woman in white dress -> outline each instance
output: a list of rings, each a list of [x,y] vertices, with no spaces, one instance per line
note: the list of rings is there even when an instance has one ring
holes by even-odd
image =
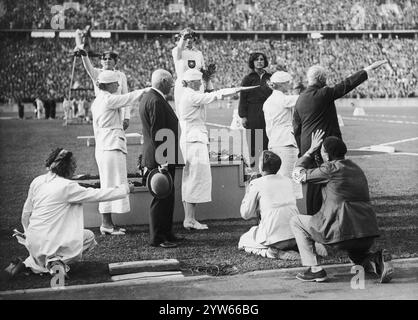
[[[239,92],[239,89],[224,89],[208,93],[204,93],[199,90],[202,84],[202,73],[195,69],[189,69],[183,75],[183,91],[178,106],[178,115],[181,131],[180,142],[180,146],[185,163],[183,170],[182,183],[182,197],[185,213],[185,219],[183,225],[185,229],[208,229],[207,225],[201,224],[196,220],[195,213],[197,203],[211,202],[211,195],[212,181],[208,150],[208,132],[205,124],[206,118],[206,112],[205,105],[233,94]]]
[[[83,208],[82,203],[112,200],[125,198],[134,187],[127,184],[116,186],[112,188],[105,188],[97,189],[81,187],[77,182],[70,180],[76,170],[76,163],[72,153],[62,148],[57,148],[49,156],[46,162],[47,173],[36,178],[32,181],[22,213],[22,223],[26,239],[25,244],[30,256],[8,271],[12,276],[25,268],[29,268],[35,273],[53,273],[51,269],[55,266],[59,267],[64,275],[69,269],[68,264],[80,260],[85,252],[92,249],[96,244],[93,232],[84,229],[83,214]]]
[[[279,173],[291,179],[295,163],[299,152],[293,132],[293,128],[292,121],[294,108],[299,95],[290,95],[286,93],[292,89],[292,78],[289,73],[282,71],[277,71],[270,77],[270,86],[273,91],[269,98],[263,103],[263,109],[266,126],[266,133],[269,140],[268,149],[278,155],[282,159],[282,164]],[[303,198],[301,185],[292,181],[292,185],[296,198]]]
[[[194,31],[190,28],[186,28],[180,32],[178,41],[176,47],[173,48],[172,53],[173,58],[174,62],[175,70],[177,77],[175,84],[174,91],[174,99],[176,111],[178,115],[178,108],[182,93],[184,88],[182,84],[183,75],[186,71],[190,69],[194,69],[200,71],[202,68],[205,69],[205,65],[204,58],[202,52],[195,47],[194,44],[196,40],[196,35]],[[212,89],[211,82],[207,83],[208,89]],[[200,89],[203,93],[203,82]]]
[[[127,147],[125,133],[123,126],[122,108],[137,101],[147,89],[136,90],[126,94],[119,95],[115,95],[118,89],[119,83],[119,76],[116,72],[109,70],[104,70],[98,76],[97,86],[99,90],[91,107],[95,140],[95,156],[99,171],[101,187],[114,187],[114,186],[127,183],[127,172],[126,161]],[[130,207],[129,198],[127,197],[117,200],[104,202],[100,202],[99,207],[99,211],[102,215],[102,224],[99,231],[103,234],[120,235],[125,234],[126,230],[113,225],[112,214],[120,214],[130,212]]]
[[[293,250],[297,249],[295,237],[290,227],[290,218],[300,213],[299,212],[296,205],[296,199],[293,192],[291,179],[280,174],[281,161],[279,156],[270,151],[263,151],[260,157],[259,163],[260,171],[262,176],[251,181],[248,187],[240,208],[241,217],[247,220],[253,218],[258,218],[259,222],[257,226],[250,227],[250,230],[241,236],[239,241],[238,248],[247,252],[269,258],[279,258],[289,260],[294,260],[299,258],[299,254]]]

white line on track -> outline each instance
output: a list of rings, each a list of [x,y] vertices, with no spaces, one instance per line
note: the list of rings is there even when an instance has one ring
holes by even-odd
[[[399,140],[386,143],[380,144],[379,145],[383,146],[396,144],[401,143],[417,140],[418,140],[418,137],[413,137],[415,138],[411,138]]]
[[[400,152],[397,153],[396,151],[395,153],[391,153],[391,155],[405,155],[414,156],[418,156],[418,153],[414,153]]]
[[[343,120],[356,120],[361,121],[376,122],[380,122],[398,124],[405,124],[418,125],[418,122],[412,121],[393,120],[388,120],[372,119],[356,117],[352,117],[342,116]]]
[[[230,129],[230,126],[222,125],[214,123],[206,122],[206,125],[215,127],[224,128]],[[380,144],[382,145],[386,145],[391,144],[404,142],[409,141],[417,140],[418,138],[418,137],[413,138],[401,140],[393,142],[391,142],[384,144]],[[387,153],[385,154],[394,155],[401,155],[418,156],[418,153],[410,153],[402,152],[396,153]],[[358,158],[363,157],[369,157],[372,155],[365,154],[363,155],[353,155],[349,157],[353,157]],[[351,149],[349,150],[358,151],[364,151],[364,149],[362,148],[358,148],[360,149]],[[356,117],[355,120],[358,120]],[[365,119],[360,119],[363,120],[367,120]],[[363,147],[365,148],[367,148],[368,147]]]
[[[406,119],[417,118],[414,116],[400,115],[396,115],[378,114],[365,114],[367,115],[363,115],[363,117],[372,117],[389,118],[401,118]]]

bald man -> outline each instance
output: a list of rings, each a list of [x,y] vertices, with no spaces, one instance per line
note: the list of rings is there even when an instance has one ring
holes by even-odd
[[[178,119],[174,111],[167,101],[166,96],[170,91],[174,84],[172,76],[167,70],[159,69],[153,72],[151,82],[153,87],[148,92],[144,94],[139,104],[139,113],[142,124],[142,131],[144,139],[142,153],[144,166],[147,172],[162,165],[168,171],[174,182],[175,172],[175,167],[178,162]],[[172,231],[173,216],[174,208],[174,187],[172,192],[168,197],[163,199],[153,198],[150,209],[150,245],[155,247],[172,248],[177,247],[176,241],[180,239],[175,237]]]
[[[317,130],[321,130],[325,132],[324,139],[329,136],[334,136],[342,138],[339,126],[336,109],[334,101],[342,97],[368,79],[369,73],[387,62],[386,60],[382,60],[376,62],[347,78],[333,87],[326,86],[326,71],[322,66],[316,65],[310,67],[307,73],[307,77],[308,87],[300,95],[296,103],[293,118],[293,123],[294,133],[299,150],[299,156],[303,155],[310,148],[311,142],[311,134]],[[322,202],[321,187],[316,184],[307,184],[303,186],[303,193],[306,203],[307,215],[313,215],[320,210]],[[311,155],[320,161],[320,154],[316,153]],[[316,166],[320,165],[317,162]]]

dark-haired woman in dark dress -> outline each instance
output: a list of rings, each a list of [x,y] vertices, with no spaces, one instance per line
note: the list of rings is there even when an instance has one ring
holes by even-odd
[[[241,118],[243,127],[247,129],[247,139],[250,161],[249,166],[257,168],[256,162],[261,152],[268,149],[268,139],[266,134],[264,114],[263,113],[263,105],[267,98],[271,95],[272,91],[268,86],[267,82],[272,75],[264,70],[268,65],[268,61],[266,55],[260,52],[255,52],[250,55],[248,64],[250,69],[252,70],[242,81],[241,86],[254,86],[259,85],[260,87],[250,90],[241,92],[240,96],[238,113]]]

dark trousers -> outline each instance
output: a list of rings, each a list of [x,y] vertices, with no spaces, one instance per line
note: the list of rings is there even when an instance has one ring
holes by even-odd
[[[172,192],[166,199],[161,199],[153,198],[150,208],[150,244],[156,246],[165,241],[169,241],[174,238],[172,230],[173,218],[174,207],[175,193],[174,186]],[[175,171],[175,166],[169,164],[168,171],[172,178],[174,183]]]
[[[317,213],[321,208],[322,204],[322,195],[321,186],[320,184],[304,183],[302,186],[303,197],[304,197],[306,205],[306,209],[307,215],[313,215]]]
[[[302,187],[303,196],[306,204],[307,215],[313,215],[317,213],[321,208],[323,199],[322,196],[322,189],[320,184],[305,183]],[[320,155],[320,151],[316,151],[314,154],[315,160],[311,168],[315,168],[319,166],[323,161]]]
[[[51,104],[50,113],[50,117],[53,119],[55,119],[56,115],[56,103],[52,103],[54,104]]]
[[[23,119],[24,117],[24,105],[22,104],[18,104],[18,114],[20,119]]]
[[[44,105],[45,115],[45,119],[49,119],[50,115],[50,104],[47,102],[45,102]]]
[[[263,150],[268,150],[268,143],[269,141],[266,132],[265,128],[263,129],[246,129],[246,135],[250,160],[249,166],[258,169],[258,164],[260,155]]]
[[[360,265],[367,263],[366,258],[370,257],[370,249],[374,243],[375,239],[374,237],[366,237],[362,238],[354,239],[332,244],[331,246],[336,249],[346,251],[349,257],[355,264]]]

